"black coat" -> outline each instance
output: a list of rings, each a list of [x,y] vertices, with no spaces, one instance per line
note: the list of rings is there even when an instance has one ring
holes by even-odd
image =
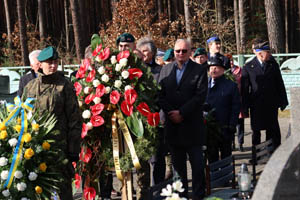
[[[238,122],[238,118],[241,106],[239,90],[238,89],[237,84],[230,80],[226,79],[224,75],[214,80],[215,84],[211,89],[211,78],[209,78],[208,94],[206,102],[208,103],[210,107],[215,109],[214,114],[217,121],[221,126],[223,128],[222,132],[227,139],[232,139],[232,133],[230,127],[234,129]]]
[[[185,146],[192,145],[204,145],[204,133],[203,112],[202,108],[207,94],[207,70],[200,65],[190,60],[189,60],[180,82],[178,85],[176,81],[176,62],[171,63],[163,67],[160,73],[159,81],[161,86],[161,90],[159,96],[159,103],[161,107],[166,115],[165,127],[166,139],[169,144]],[[175,124],[168,118],[167,113],[173,110],[178,110],[184,119],[180,124]]]
[[[256,57],[244,66],[242,70],[241,90],[242,98],[242,108],[244,112],[248,112],[249,107],[250,109],[251,121],[251,126],[253,130],[263,130],[273,128],[273,126],[278,119],[278,108],[285,108],[288,104],[287,96],[285,88],[281,74],[279,66],[272,56],[269,61],[266,62],[266,66],[264,72],[260,63]]]
[[[24,91],[23,91],[25,87],[29,82],[37,77],[36,72],[35,74],[34,70],[31,70],[30,73],[27,74],[21,77],[19,83],[19,88],[17,94],[20,97],[22,97],[22,95]]]
[[[153,59],[152,63],[146,63],[147,66],[151,68],[151,73],[153,74],[153,78],[158,82],[160,72],[162,68],[159,64],[156,63],[154,59]]]

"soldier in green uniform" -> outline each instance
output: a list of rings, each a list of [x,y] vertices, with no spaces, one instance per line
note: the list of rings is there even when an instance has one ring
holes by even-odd
[[[59,130],[60,134],[55,139],[58,141],[64,141],[66,145],[60,147],[63,149],[68,158],[69,162],[62,171],[63,173],[65,182],[61,185],[59,195],[61,200],[73,200],[72,191],[72,179],[74,176],[74,168],[70,162],[77,161],[80,150],[82,119],[79,111],[79,107],[74,88],[71,82],[65,78],[63,73],[57,71],[58,65],[58,54],[55,48],[50,46],[42,50],[42,51],[37,58],[40,63],[41,61],[41,68],[38,73],[38,77],[27,84],[25,88],[23,96],[35,98],[35,110],[41,113],[47,111],[54,114],[57,120],[55,128]]]

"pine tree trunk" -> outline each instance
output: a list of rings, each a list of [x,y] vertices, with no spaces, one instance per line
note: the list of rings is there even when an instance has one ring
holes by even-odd
[[[190,39],[191,39],[191,32],[190,19],[189,4],[189,0],[184,0],[184,10],[185,22],[186,30],[187,38]]]
[[[218,0],[216,1],[217,7],[216,6],[217,16],[217,22],[218,24],[222,24],[223,22],[223,4],[222,0]]]
[[[84,48],[88,46],[88,42],[89,40],[88,35],[87,28],[82,28],[87,26],[86,16],[86,12],[85,1],[79,0],[80,16],[81,28],[82,26],[81,31],[82,31],[81,35],[83,42],[83,44]]]
[[[44,23],[45,25],[44,9],[45,11],[44,6],[44,0],[38,0],[38,8],[39,24],[39,30],[40,36],[40,40],[43,44],[45,37],[45,31],[44,26],[45,28]]]
[[[269,0],[265,0],[264,3],[265,3],[266,19],[268,31],[270,46],[276,53],[280,53],[284,52],[284,40],[283,27],[281,19],[281,14],[280,5],[279,1]]]
[[[285,30],[285,50],[287,54],[289,51],[289,34],[288,29],[289,31],[288,24],[288,0],[285,0],[284,3],[284,14]]]
[[[70,4],[71,8],[72,19],[74,34],[76,50],[77,59],[79,63],[84,56],[84,51],[83,42],[81,36],[81,26],[79,12],[79,7],[78,0],[70,0]]]
[[[8,45],[11,50],[12,47],[12,38],[11,29],[10,13],[9,9],[8,0],[4,0],[5,13],[6,15],[5,14],[6,18],[7,31],[8,41]]]
[[[70,47],[69,34],[69,29],[68,14],[68,0],[64,0],[64,13],[65,21],[66,37],[66,49],[68,53],[70,51]]]
[[[17,6],[18,20],[20,32],[20,40],[21,46],[22,58],[23,64],[24,66],[28,66],[30,65],[28,55],[28,48],[27,44],[26,29],[25,12],[24,1],[22,0],[17,0]]]
[[[239,15],[238,4],[238,0],[233,0],[234,2],[233,1],[234,5],[234,16],[235,30],[236,36],[235,34],[236,38],[237,52],[237,54],[240,54],[240,37],[239,22]]]
[[[246,17],[245,6],[244,8],[245,4],[245,0],[239,0],[239,17],[240,39],[240,53],[245,53],[246,45]]]

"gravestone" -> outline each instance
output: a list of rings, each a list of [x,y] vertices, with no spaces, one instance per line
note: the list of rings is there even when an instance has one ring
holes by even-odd
[[[291,135],[273,154],[271,158],[265,167],[263,172],[257,184],[253,195],[252,200],[300,200],[300,88],[291,88],[290,92],[291,96]]]
[[[0,75],[0,93],[5,94],[9,94],[10,92],[9,76],[4,76]]]

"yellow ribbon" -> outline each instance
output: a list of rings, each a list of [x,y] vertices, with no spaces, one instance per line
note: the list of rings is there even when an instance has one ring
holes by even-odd
[[[120,128],[123,134],[128,147],[130,152],[133,164],[136,169],[140,169],[141,167],[138,157],[136,154],[132,139],[130,133],[126,124],[124,120],[122,113],[118,110],[113,113],[112,120],[112,136],[113,154],[114,162],[116,174],[119,180],[123,180],[123,176],[122,171],[120,166],[119,151],[119,141],[117,123],[116,124],[117,119],[120,126]]]

